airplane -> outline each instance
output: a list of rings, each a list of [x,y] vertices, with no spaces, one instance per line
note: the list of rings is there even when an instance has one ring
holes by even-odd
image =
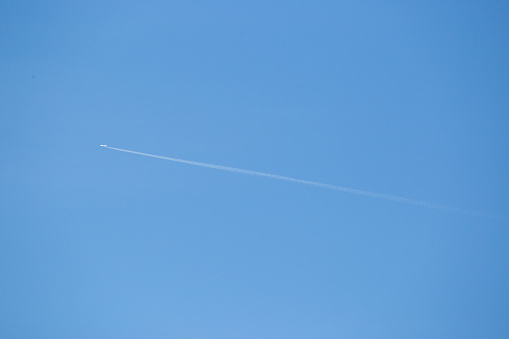
[[[99,145],[102,147],[107,147],[107,145]]]

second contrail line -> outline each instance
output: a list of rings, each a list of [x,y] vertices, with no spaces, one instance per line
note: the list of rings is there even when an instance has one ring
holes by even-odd
[[[323,188],[352,194],[374,198],[397,202],[429,208],[483,217],[487,217],[499,219],[500,217],[486,214],[475,211],[467,210],[455,207],[447,206],[425,201],[416,200],[408,198],[379,193],[323,183],[267,173],[243,169],[225,166],[206,163],[170,157],[156,155],[117,148],[104,145],[100,145],[106,148],[118,151],[124,152],[171,161],[181,163],[208,168],[225,171],[262,177],[319,187]]]

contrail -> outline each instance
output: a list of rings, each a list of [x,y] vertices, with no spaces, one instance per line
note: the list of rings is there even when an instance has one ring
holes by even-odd
[[[323,183],[267,173],[243,169],[225,166],[206,163],[170,157],[156,155],[111,147],[106,145],[100,145],[103,147],[114,150],[124,152],[181,163],[208,168],[225,171],[262,177],[319,187],[323,188],[352,194],[391,201],[440,210],[476,216],[481,217],[485,217],[497,219],[506,219],[505,217],[490,215],[475,211],[449,206],[442,205],[430,202],[418,200],[386,194],[379,193]]]

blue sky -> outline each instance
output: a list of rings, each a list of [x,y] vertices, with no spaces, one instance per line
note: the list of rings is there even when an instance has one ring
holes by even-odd
[[[507,217],[509,213],[509,62],[509,5],[499,1],[422,2],[256,1],[245,3],[222,1],[142,1],[114,2],[17,1],[0,3],[0,337],[82,338],[507,338],[509,334],[509,232],[507,219],[482,218],[352,195],[309,186],[196,167],[99,148],[103,144],[130,150],[254,170],[427,201]]]

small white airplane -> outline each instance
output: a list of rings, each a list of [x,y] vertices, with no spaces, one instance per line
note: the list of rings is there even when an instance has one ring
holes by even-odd
[[[102,147],[107,147],[107,145],[99,145]]]

